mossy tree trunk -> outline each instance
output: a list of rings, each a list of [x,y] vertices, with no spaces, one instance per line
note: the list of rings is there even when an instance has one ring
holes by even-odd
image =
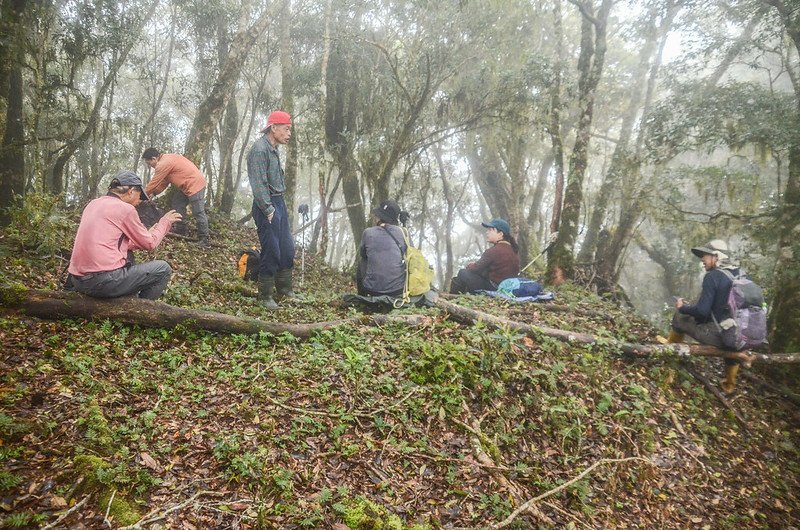
[[[588,162],[588,150],[591,136],[596,90],[602,75],[607,44],[607,21],[613,4],[612,0],[603,0],[597,11],[590,1],[570,0],[571,3],[577,6],[581,14],[581,49],[578,61],[578,96],[580,115],[576,132],[576,138],[571,156],[561,220],[556,241],[548,261],[548,276],[551,282],[557,283],[563,279],[571,279],[574,275],[574,251],[578,233],[578,225],[583,197],[583,184]]]
[[[551,140],[553,165],[555,169],[555,184],[553,206],[549,229],[550,234],[556,233],[560,225],[563,202],[564,184],[564,153],[561,122],[562,98],[562,73],[564,62],[564,44],[562,20],[562,5],[561,0],[554,0],[554,29],[556,45],[556,54],[554,68],[554,76],[551,91],[551,100],[549,133]]]
[[[16,197],[23,195],[25,183],[23,108],[23,93],[22,70],[24,58],[23,22],[22,18],[26,7],[26,0],[5,0],[0,7],[0,27],[4,36],[0,41],[0,109],[5,111],[0,128],[3,132],[0,147],[0,187],[3,191],[0,195],[0,226],[6,226],[10,220],[7,209],[16,204]]]
[[[789,154],[788,178],[781,206],[780,223],[779,249],[774,286],[775,296],[770,316],[770,341],[773,351],[789,351],[800,348],[800,82],[794,74],[792,78],[796,102],[795,127]],[[796,7],[796,3],[779,0],[765,0],[766,4],[773,6],[777,11],[796,50],[800,54],[800,11]]]
[[[57,195],[62,193],[65,189],[65,171],[69,162],[75,154],[91,137],[100,120],[100,114],[106,103],[106,99],[116,81],[118,72],[125,63],[131,51],[138,40],[146,23],[150,20],[159,4],[160,0],[155,0],[150,5],[148,9],[143,12],[142,16],[126,35],[122,37],[120,47],[114,51],[108,71],[100,83],[96,93],[92,109],[81,132],[66,143],[55,160],[50,170],[45,177],[45,191]]]
[[[294,69],[292,45],[292,0],[286,0],[286,5],[281,14],[280,53],[281,87],[281,105],[283,110],[294,116]],[[296,133],[291,136],[286,152],[284,168],[286,185],[285,200],[290,221],[290,227],[295,215],[295,199],[297,183],[298,162]]]
[[[361,182],[358,177],[353,142],[357,127],[359,79],[356,78],[357,68],[353,41],[342,36],[350,25],[360,23],[360,13],[349,15],[343,11],[338,2],[330,20],[335,23],[326,73],[325,128],[325,147],[332,155],[340,178],[350,226],[354,238],[355,248],[359,247],[362,233],[366,227],[366,210],[362,198]],[[319,251],[326,252],[326,244],[322,244]]]
[[[658,40],[663,37],[657,30],[658,11],[652,8],[644,31],[645,39],[640,51],[639,59],[628,94],[628,104],[621,121],[620,131],[611,160],[610,166],[605,175],[593,206],[585,237],[577,258],[578,263],[588,263],[593,262],[600,232],[606,219],[611,198],[620,189],[620,182],[623,174],[631,164],[632,152],[630,144],[643,99],[651,61],[657,49]],[[661,29],[664,34],[669,30],[667,25]],[[609,268],[613,270],[613,265]]]
[[[185,145],[184,155],[199,167],[209,146],[216,127],[239,78],[241,70],[251,50],[261,37],[274,19],[277,13],[284,8],[285,0],[271,4],[250,27],[241,29],[234,37],[231,42],[226,60],[220,67],[219,73],[212,86],[211,91],[198,107],[190,132]]]

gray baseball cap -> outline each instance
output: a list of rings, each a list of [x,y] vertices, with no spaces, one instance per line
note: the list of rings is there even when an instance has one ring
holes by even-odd
[[[133,172],[128,170],[124,170],[117,173],[113,178],[110,185],[110,188],[121,186],[130,186],[139,187],[141,200],[146,201],[150,199],[145,192],[141,178]]]

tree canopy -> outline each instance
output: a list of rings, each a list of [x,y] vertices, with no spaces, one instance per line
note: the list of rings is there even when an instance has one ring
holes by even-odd
[[[305,243],[335,268],[350,268],[371,208],[392,197],[411,213],[411,236],[435,264],[438,284],[445,288],[455,270],[481,252],[480,220],[506,217],[519,241],[523,264],[539,256],[530,272],[554,281],[573,280],[632,303],[652,317],[678,288],[688,297],[693,285],[688,248],[714,237],[729,240],[736,256],[772,293],[774,339],[787,350],[798,349],[795,271],[793,233],[797,225],[798,15],[784,0],[720,2],[599,0],[419,3],[285,0],[255,5],[214,0],[200,4],[164,1],[119,3],[107,0],[77,0],[48,3],[2,0],[4,38],[0,44],[0,178],[7,192],[0,199],[0,219],[6,225],[29,194],[56,194],[64,206],[79,207],[103,192],[111,174],[126,167],[150,175],[138,158],[145,147],[184,153],[207,175],[209,209],[225,217],[243,218],[250,202],[244,155],[272,109],[285,108],[295,116],[295,135],[285,154],[290,209],[308,203],[313,221]],[[653,266],[660,270],[658,290],[646,289]],[[775,290],[776,280],[794,287]]]

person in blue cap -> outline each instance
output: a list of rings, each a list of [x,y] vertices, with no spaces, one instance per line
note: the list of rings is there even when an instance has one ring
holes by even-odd
[[[503,219],[494,219],[481,224],[487,229],[486,239],[492,246],[485,251],[477,262],[470,263],[452,279],[450,292],[454,294],[471,293],[481,290],[495,290],[501,281],[507,278],[518,276],[520,269],[520,261],[517,244],[510,232],[510,227],[507,221]]]

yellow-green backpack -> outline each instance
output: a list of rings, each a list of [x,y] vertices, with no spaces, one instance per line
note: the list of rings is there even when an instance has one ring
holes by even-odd
[[[416,296],[424,294],[430,290],[434,273],[431,267],[419,249],[411,246],[407,229],[402,228],[407,247],[406,256],[407,274],[405,290],[408,296]]]

